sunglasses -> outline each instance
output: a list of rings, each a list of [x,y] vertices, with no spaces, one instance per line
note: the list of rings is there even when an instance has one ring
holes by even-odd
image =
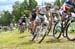
[[[50,8],[52,7],[48,6],[46,7]]]

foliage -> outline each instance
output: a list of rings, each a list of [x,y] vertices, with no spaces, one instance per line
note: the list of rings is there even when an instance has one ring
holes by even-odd
[[[17,20],[19,19],[21,15],[21,11],[20,4],[17,0],[13,6],[13,10],[12,13],[15,17],[15,21],[19,21]]]
[[[56,5],[60,7],[64,4],[65,0],[55,0],[54,5]]]
[[[37,2],[35,0],[31,0],[27,1],[29,0],[24,0],[24,2],[20,3],[19,2],[15,2],[15,4],[13,6],[13,13],[15,16],[15,21],[17,22],[22,15],[25,14],[28,16],[29,16],[30,11],[33,9],[37,6]]]
[[[24,10],[24,15],[25,13],[26,17],[29,17],[30,11],[28,10]]]
[[[9,25],[12,21],[13,18],[11,14],[7,11],[6,12],[5,10],[4,15],[2,15],[2,17],[0,19],[0,25]]]

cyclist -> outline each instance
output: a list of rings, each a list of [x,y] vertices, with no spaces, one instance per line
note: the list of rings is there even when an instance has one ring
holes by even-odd
[[[30,17],[30,21],[34,22],[33,21],[35,20],[36,16],[35,12],[36,10],[37,9],[33,9],[31,12]]]
[[[75,12],[75,0],[66,0],[62,7],[61,8],[59,14],[60,12],[60,16],[61,20],[65,20],[63,19],[67,16],[68,12]]]
[[[32,32],[33,27],[33,23],[36,18],[36,12],[38,9],[38,7],[36,7],[36,8],[32,10],[30,14],[30,19],[29,17],[30,21],[30,28],[32,34],[33,30]]]
[[[33,33],[34,33],[39,22],[40,23],[42,21],[46,21],[46,23],[48,23],[47,18],[45,15],[48,15],[50,18],[50,14],[51,4],[49,3],[47,3],[46,6],[41,8],[37,9],[35,13],[36,13],[36,18],[34,22]],[[51,16],[51,22],[53,20]]]
[[[66,0],[65,2],[59,11],[59,14],[61,22],[65,19],[69,12],[75,12],[75,0]],[[64,33],[66,32],[66,27],[64,30]],[[62,35],[66,36],[66,34],[64,34]]]
[[[59,18],[58,17],[59,7],[58,6],[54,6],[50,11],[51,11],[51,14],[53,18],[53,22],[54,20],[54,18]],[[55,17],[55,16],[56,16],[57,17]]]
[[[26,15],[24,15],[20,18],[19,23],[20,26],[24,24],[22,23],[26,23],[26,18],[27,20]]]

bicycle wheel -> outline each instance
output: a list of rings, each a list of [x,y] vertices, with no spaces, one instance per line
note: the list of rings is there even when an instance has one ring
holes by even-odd
[[[40,26],[38,29],[37,34],[35,38],[35,42],[37,43],[41,43],[44,39],[46,35],[47,30],[47,26]]]
[[[59,39],[61,35],[61,23],[57,22],[56,23],[54,26],[53,31],[53,36],[54,38]]]
[[[37,34],[35,33],[33,33],[32,36],[31,41],[35,41],[34,40]]]
[[[35,41],[33,40],[35,39],[37,35],[40,30],[39,26],[38,25],[35,32],[32,32],[32,37],[31,41]]]
[[[24,33],[24,27],[23,26],[19,26],[18,30],[19,30],[20,33]]]
[[[47,32],[47,36],[51,30],[51,29],[50,25],[47,29],[48,31]]]
[[[68,24],[66,31],[66,35],[67,39],[71,41],[75,40],[75,21],[70,21],[72,22]]]

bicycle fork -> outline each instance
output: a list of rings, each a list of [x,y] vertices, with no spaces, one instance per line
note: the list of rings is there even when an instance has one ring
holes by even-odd
[[[67,21],[63,23],[62,21],[61,26],[61,33],[63,37],[66,37],[67,36],[66,33],[67,26],[69,22],[69,20],[67,20]]]
[[[65,33],[66,29],[66,23],[64,27],[64,25],[63,21],[61,24],[61,35],[64,37],[66,37],[66,31]]]

